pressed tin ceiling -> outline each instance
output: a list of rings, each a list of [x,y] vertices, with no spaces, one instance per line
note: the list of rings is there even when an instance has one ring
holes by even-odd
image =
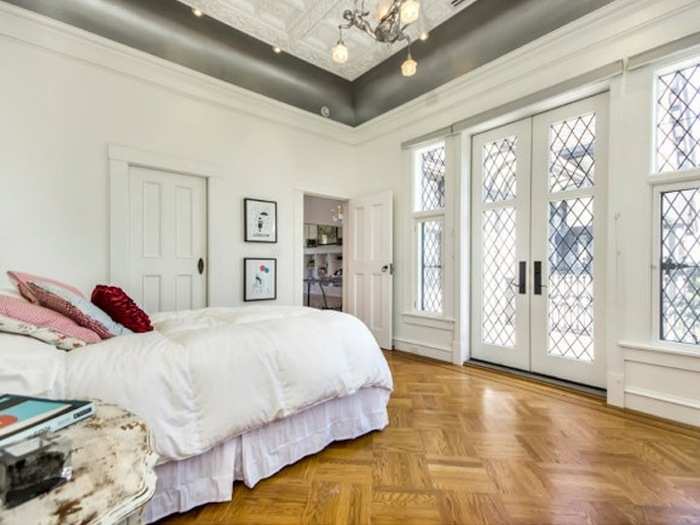
[[[344,78],[352,81],[382,62],[404,47],[405,43],[390,45],[377,43],[367,35],[357,30],[344,31],[344,40],[350,52],[350,58],[346,64],[337,64],[332,61],[330,52],[339,37],[337,27],[342,21],[343,10],[353,7],[353,0],[178,0],[200,10],[205,14],[271,45],[280,47],[284,51]],[[452,0],[421,0],[421,12],[428,31],[457,14],[476,0],[463,0],[453,7]],[[374,15],[385,0],[365,0],[366,9]],[[407,31],[415,40],[422,26],[415,24]]]

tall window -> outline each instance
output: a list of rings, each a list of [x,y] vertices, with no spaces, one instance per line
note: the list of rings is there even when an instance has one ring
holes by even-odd
[[[659,337],[665,341],[698,345],[700,338],[700,180],[680,185],[671,185],[659,188],[657,200],[660,222],[657,252],[659,277]],[[700,60],[693,64],[676,69],[658,76],[656,88],[656,143],[655,168],[660,173],[678,173],[700,168]]]
[[[440,142],[414,152],[414,190],[413,219],[416,233],[417,261],[417,295],[415,303],[416,310],[434,314],[443,313],[443,232],[445,208],[445,185],[446,153],[445,144]]]

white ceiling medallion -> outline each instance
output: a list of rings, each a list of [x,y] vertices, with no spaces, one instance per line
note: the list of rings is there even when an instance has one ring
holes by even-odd
[[[338,24],[343,21],[343,11],[354,8],[354,0],[179,0],[183,3],[207,15],[295,56],[349,80],[355,79],[407,46],[407,40],[398,41],[393,44],[379,43],[362,31],[343,31],[343,45],[346,49],[338,49]],[[477,0],[466,0],[454,8],[448,0],[414,0],[419,6],[419,18],[405,30],[412,41],[425,39],[433,28],[453,16]],[[381,12],[382,5],[392,4],[393,0],[365,0],[373,27],[380,21],[371,17]],[[348,59],[335,63],[334,57],[342,59],[345,51]],[[412,13],[405,12],[409,19]]]

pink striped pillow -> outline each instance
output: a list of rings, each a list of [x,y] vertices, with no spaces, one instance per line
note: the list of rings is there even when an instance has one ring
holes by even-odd
[[[7,296],[0,295],[0,315],[19,321],[39,327],[51,329],[55,332],[90,343],[96,343],[101,341],[100,337],[93,331],[80,326],[70,319],[52,310],[22,300]]]
[[[48,283],[65,289],[84,298],[85,298],[84,294],[74,287],[52,279],[20,272],[8,271],[7,274],[10,279],[15,285],[22,295],[29,301],[35,304],[39,304],[39,300],[32,292],[28,284],[31,282],[39,284]]]

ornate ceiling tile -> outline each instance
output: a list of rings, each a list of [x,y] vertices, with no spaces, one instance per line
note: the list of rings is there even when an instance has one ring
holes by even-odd
[[[273,46],[278,46],[288,53],[349,80],[354,80],[401,49],[405,44],[386,45],[375,42],[371,38],[357,30],[344,31],[344,40],[350,51],[350,58],[346,64],[337,64],[332,61],[330,52],[338,37],[337,27],[342,21],[342,11],[353,6],[353,0],[179,0],[191,7],[196,7],[207,15],[265,42]],[[453,7],[450,0],[421,0],[422,13],[429,31],[477,0],[465,0],[457,7]],[[383,0],[366,0],[367,9],[374,13]],[[415,24],[409,33],[416,38],[418,29]]]

